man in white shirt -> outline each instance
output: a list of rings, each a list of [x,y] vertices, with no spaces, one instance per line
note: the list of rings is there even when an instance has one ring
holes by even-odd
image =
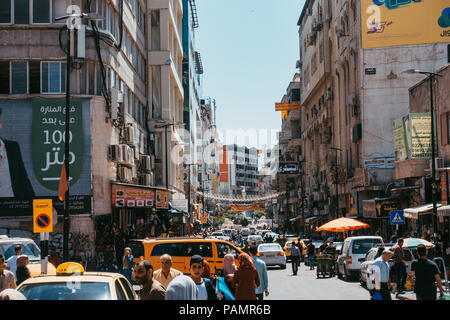
[[[166,254],[165,254],[160,257],[161,268],[157,270],[153,273],[153,279],[157,280],[159,282],[167,289],[169,284],[174,278],[183,274],[181,271],[171,268],[172,264],[172,259],[170,255]]]
[[[29,199],[36,197],[28,177],[23,161],[20,148],[18,143],[14,141],[5,140],[0,137],[0,182],[0,198],[5,198],[12,197]],[[3,126],[3,123],[1,119],[2,114],[2,110],[0,107],[0,130]]]
[[[20,245],[16,245],[14,249],[16,254],[7,259],[6,264],[7,264],[7,268],[13,273],[15,278],[17,279],[16,272],[17,268],[17,264],[16,261],[19,256],[22,255],[22,249]]]

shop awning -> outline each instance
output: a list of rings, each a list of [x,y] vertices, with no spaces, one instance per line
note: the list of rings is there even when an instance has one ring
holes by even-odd
[[[446,217],[450,217],[450,205],[446,205],[448,206],[441,206],[441,207],[437,209],[438,215],[441,218]]]
[[[433,209],[433,204],[428,204],[420,206],[417,207],[404,209],[404,214],[405,218],[413,219],[417,220],[419,216],[419,215],[423,215],[432,213]],[[437,203],[437,208],[441,207],[441,203]]]
[[[306,218],[305,222],[306,224],[310,224],[316,221],[322,217],[319,216],[315,216],[307,218]]]

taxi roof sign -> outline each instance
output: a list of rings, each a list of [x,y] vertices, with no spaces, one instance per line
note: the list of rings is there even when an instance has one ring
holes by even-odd
[[[60,264],[56,270],[56,275],[65,275],[82,274],[84,273],[84,269],[82,265],[78,263],[74,262],[68,262]]]

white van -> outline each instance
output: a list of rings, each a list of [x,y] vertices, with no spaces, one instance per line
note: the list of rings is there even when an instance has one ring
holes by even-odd
[[[356,237],[350,237],[345,240],[342,248],[342,252],[339,256],[337,260],[337,274],[340,279],[343,276],[345,280],[347,280],[352,277],[360,274],[361,267],[361,263],[364,262],[365,258],[367,252],[376,245],[383,244],[383,239],[379,236],[358,236]]]

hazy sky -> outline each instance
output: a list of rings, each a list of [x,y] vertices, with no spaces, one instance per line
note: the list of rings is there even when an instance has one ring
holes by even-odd
[[[216,99],[217,109],[216,117],[218,129],[223,132],[228,129],[281,130],[281,112],[275,112],[275,102],[280,102],[296,71],[296,62],[299,58],[299,43],[297,22],[305,0],[196,0],[199,24],[196,33],[196,48],[201,54],[204,71],[203,82],[203,95]]]

